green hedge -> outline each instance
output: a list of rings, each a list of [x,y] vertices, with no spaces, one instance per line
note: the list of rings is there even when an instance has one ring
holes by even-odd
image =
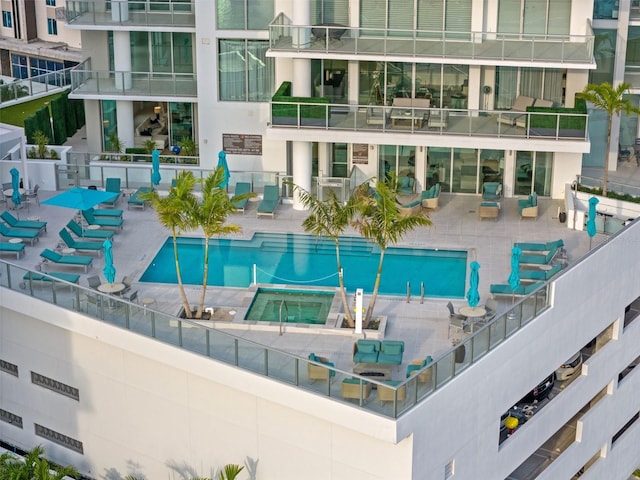
[[[283,82],[275,93],[272,98],[272,102],[290,102],[295,104],[289,106],[285,103],[272,103],[272,124],[296,124],[298,117],[298,104],[302,103],[313,104],[308,106],[304,105],[299,105],[301,124],[326,125],[328,114],[328,108],[324,106],[331,103],[330,99],[326,97],[297,97],[291,96],[292,87],[291,82]]]
[[[52,143],[56,145],[61,145],[66,141],[67,135],[67,122],[66,99],[63,95],[50,102],[51,110],[51,116],[53,120],[53,135]]]
[[[552,113],[555,115],[533,115],[529,116],[529,127],[533,129],[551,129],[555,130],[558,125],[558,118],[557,114],[581,114],[586,115],[581,117],[571,116],[561,116],[559,122],[559,128],[562,130],[576,130],[585,131],[587,122],[586,116],[587,112],[586,102],[580,98],[576,98],[574,108],[556,107],[527,107],[527,112],[536,113]]]
[[[68,99],[68,91],[50,101],[50,106],[44,105],[33,114],[24,120],[25,133],[28,143],[35,144],[34,133],[39,130],[43,132],[50,139],[49,144],[61,145],[80,128],[85,124],[84,103],[82,100],[72,99]],[[51,127],[51,122],[53,119],[53,133]]]

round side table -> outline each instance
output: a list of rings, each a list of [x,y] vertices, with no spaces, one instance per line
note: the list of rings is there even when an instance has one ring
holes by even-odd
[[[71,255],[75,254],[76,250],[75,248],[63,248],[60,252],[64,255]]]
[[[153,304],[155,304],[155,299],[151,297],[143,297],[142,300],[143,307],[145,308],[152,305]]]
[[[23,242],[22,238],[12,238],[8,240],[9,243],[18,244]]]

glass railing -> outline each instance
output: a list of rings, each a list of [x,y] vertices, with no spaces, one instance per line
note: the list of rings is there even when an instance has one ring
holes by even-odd
[[[349,105],[345,110],[345,105],[339,104],[271,101],[271,120],[270,127],[300,129],[321,129],[341,131],[359,131],[389,133],[407,133],[427,135],[488,136],[496,137],[588,141],[588,114],[540,112],[523,112],[445,108],[422,108],[398,107],[382,105]]]
[[[552,62],[593,65],[594,35],[590,25],[586,27],[588,33],[584,35],[565,34],[567,35],[461,31],[351,27],[334,24],[304,25],[292,25],[285,15],[279,14],[269,26],[270,36],[270,48],[271,52],[328,53],[340,53],[350,55],[388,55],[425,58],[456,58],[491,61],[522,61],[547,63]]]
[[[24,79],[16,80],[10,83],[6,83],[0,84],[0,105],[6,105],[10,103],[16,103],[20,101],[27,101],[36,96],[43,96],[58,92],[67,87],[71,84],[71,73],[72,68],[68,68]]]
[[[189,0],[158,1],[148,0],[129,0],[125,1],[107,0],[66,0],[66,20],[69,25],[104,25],[108,27],[116,25],[161,26],[195,27],[195,17],[193,1]]]
[[[80,97],[84,94],[90,95],[101,94],[113,96],[157,96],[197,97],[197,86],[196,73],[175,73],[112,71],[94,70],[90,69],[90,59],[71,69],[71,77],[72,93]]]
[[[630,195],[637,198],[640,198],[640,187],[633,185],[618,182],[608,179],[607,182],[607,192],[614,192],[620,195]],[[583,175],[578,175],[577,178],[578,184],[585,187],[594,188],[602,188],[603,178],[591,177]]]
[[[632,89],[640,89],[640,65],[626,65],[624,75],[624,81],[629,84],[630,84]]]
[[[269,377],[296,387],[335,399],[365,410],[392,418],[397,418],[450,381],[548,308],[548,284],[516,302],[507,312],[496,317],[406,380],[392,384],[378,381],[373,377],[363,376],[331,367],[244,339],[128,301],[52,277],[42,272],[33,271],[5,261],[0,261],[0,286],[119,327],[195,353]],[[373,386],[377,388],[378,401],[368,401]],[[309,375],[310,366],[315,367],[315,375]]]

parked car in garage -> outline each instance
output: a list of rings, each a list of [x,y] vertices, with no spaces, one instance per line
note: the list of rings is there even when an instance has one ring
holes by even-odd
[[[556,370],[555,374],[558,381],[565,381],[571,379],[580,374],[582,366],[583,360],[581,351],[579,351],[564,363]]]
[[[548,397],[552,390],[554,386],[556,376],[554,372],[537,385],[536,387],[518,402],[518,405],[531,404],[542,400]]]

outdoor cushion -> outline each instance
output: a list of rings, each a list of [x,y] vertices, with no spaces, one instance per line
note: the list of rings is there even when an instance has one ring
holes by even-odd
[[[74,239],[68,231],[64,228],[62,228],[59,233],[60,237],[67,246],[67,247],[76,249],[77,250],[84,250],[88,251],[97,252],[101,255],[103,250],[103,246],[100,242],[88,241],[79,241]]]
[[[13,228],[21,228],[42,230],[46,231],[47,222],[32,220],[19,220],[8,211],[4,211],[0,216],[7,224]]]
[[[17,257],[15,258],[19,259],[25,249],[25,243],[20,243],[0,242],[0,252],[7,253],[15,253]]]
[[[103,218],[105,217],[98,218],[93,215],[91,211],[87,210],[83,210],[82,214],[86,221],[91,225],[98,225],[102,227],[118,227],[122,228],[123,222],[123,218]]]
[[[560,248],[564,246],[564,243],[562,239],[557,240],[545,243],[536,243],[518,242],[513,245],[519,247],[523,251],[548,251],[554,248]]]
[[[147,201],[141,198],[143,194],[153,191],[153,187],[140,187],[128,198],[128,208],[133,206],[140,207],[144,209],[146,206]]]
[[[239,195],[247,194],[251,192],[251,184],[248,182],[237,182],[236,184],[234,197],[241,196]],[[249,199],[245,197],[243,200],[239,200],[234,202],[234,207],[238,210],[244,212]]]
[[[32,272],[28,272],[23,275],[23,280],[27,281],[30,279],[34,281],[52,281],[52,277],[72,283],[78,283],[80,276],[79,274],[75,274],[62,272],[44,272],[40,273]],[[23,288],[25,287],[22,283],[21,286]]]
[[[71,219],[66,225],[69,230],[78,237],[83,238],[88,238],[104,240],[107,239],[111,239],[114,235],[114,231],[99,230],[95,230],[83,229],[78,223]]]
[[[415,182],[414,178],[403,176],[398,178],[398,193],[403,194],[409,194],[413,193],[413,191]]]
[[[93,261],[93,257],[81,255],[62,255],[49,249],[44,249],[39,255],[46,260],[56,264],[64,265],[77,266],[83,266],[87,271]]]
[[[520,285],[515,291],[511,289],[510,284],[494,284],[490,285],[490,293],[497,295],[515,295],[520,296],[527,295],[533,292],[543,285],[543,282],[537,282],[527,285]]]
[[[123,214],[123,209],[99,209],[91,208],[87,210],[97,217],[101,217],[122,218]]]
[[[485,182],[483,185],[483,191],[482,198],[486,200],[496,200],[500,198],[501,194],[502,187],[501,183],[497,182]]]
[[[519,273],[520,278],[526,280],[533,280],[544,281],[548,280],[556,274],[562,269],[562,264],[558,264],[547,270],[536,270],[530,269],[520,270]]]
[[[402,362],[403,353],[404,349],[404,342],[391,340],[382,341],[380,352],[378,356],[378,363],[387,364],[391,364],[400,365]]]
[[[34,243],[38,240],[39,231],[31,229],[32,230],[24,229],[9,228],[5,225],[0,223],[0,235],[11,238],[19,238],[28,239],[32,245]]]

